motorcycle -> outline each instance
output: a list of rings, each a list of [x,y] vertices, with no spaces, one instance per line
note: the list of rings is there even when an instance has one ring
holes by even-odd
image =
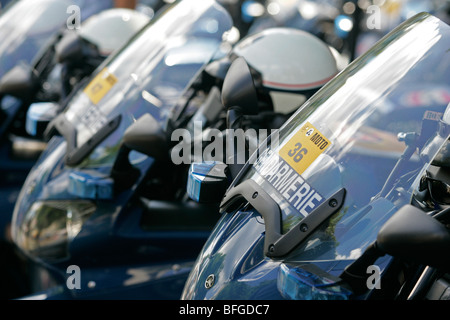
[[[71,30],[63,27],[52,39],[35,57],[29,66],[23,60],[5,74],[0,80],[0,95],[4,106],[0,132],[0,140],[10,141],[9,147],[13,149],[10,154],[14,152],[14,140],[20,140],[25,146],[27,141],[31,143],[42,140],[42,133],[49,121],[64,109],[64,105],[70,93],[104,61],[107,56],[127,42],[136,32],[149,22],[150,17],[142,13],[129,9],[113,8],[92,16],[80,25],[80,29]]]
[[[26,1],[14,1],[3,14],[0,21],[5,42],[2,51],[0,79],[1,116],[0,129],[0,140],[5,140],[17,138],[19,145],[24,146],[29,142],[30,146],[28,152],[15,151],[13,146],[5,146],[3,152],[7,157],[5,168],[13,168],[12,161],[8,162],[7,158],[12,157],[23,162],[20,168],[29,166],[28,160],[35,160],[44,145],[38,144],[35,138],[41,138],[42,132],[50,117],[61,111],[68,96],[81,81],[91,73],[111,52],[120,47],[135,33],[148,22],[154,13],[144,13],[130,9],[112,8],[110,4],[99,2],[95,4],[81,1],[41,1],[30,3]],[[80,17],[68,16],[72,7],[77,7],[80,12]],[[15,26],[18,17],[25,18],[27,24]],[[152,9],[140,3],[140,10]],[[27,118],[27,111],[31,107],[30,114]],[[81,17],[86,18],[81,24]],[[36,148],[36,152],[30,151]]]
[[[450,27],[430,14],[420,13],[398,26],[363,55],[358,58],[308,100],[278,131],[269,136],[238,173],[219,204],[221,217],[199,255],[185,285],[181,298],[185,300],[209,299],[258,300],[320,300],[401,299],[399,292],[418,290],[416,284],[431,277],[420,277],[422,269],[415,269],[411,263],[448,268],[447,250],[449,233],[444,225],[434,220],[428,223],[430,212],[444,220],[443,209],[435,206],[427,207],[419,196],[427,190],[427,182],[433,183],[440,178],[430,167],[446,147],[450,135],[449,126],[450,59],[447,54]],[[245,94],[233,95],[233,91],[224,91],[224,100],[233,102],[227,107],[245,107],[254,90],[249,84]],[[231,68],[226,79],[251,79],[251,74],[243,67]],[[429,296],[438,296],[448,288],[440,273]],[[189,180],[199,184],[190,194],[193,200],[202,186],[193,167]],[[432,275],[427,268],[423,274]],[[234,164],[226,164],[230,171]]]
[[[94,3],[82,0],[68,1],[59,1],[41,0],[37,1],[23,0],[18,1],[12,0],[1,13],[1,20],[2,56],[0,67],[0,76],[2,76],[11,69],[20,61],[24,61],[30,63],[39,50],[44,47],[47,41],[60,30],[60,28],[69,24],[71,16],[67,11],[72,6],[77,6],[80,10],[80,21],[83,21],[93,15],[105,9],[109,9],[112,5],[108,2],[99,1]],[[16,21],[23,21],[19,25]]]
[[[5,242],[3,252],[9,252],[12,248],[7,248],[10,241],[9,227],[15,202],[26,176],[45,147],[45,143],[42,138],[43,128],[54,116],[62,110],[66,97],[83,78],[89,75],[94,67],[102,62],[111,51],[118,47],[149,20],[148,16],[128,9],[110,9],[92,16],[82,23],[82,29],[62,32],[55,36],[45,50],[41,50],[30,66],[23,62],[6,73],[0,81],[0,91],[3,116],[0,122],[1,164],[1,171],[6,178],[1,181],[1,201],[3,209],[0,226],[2,240]],[[119,27],[123,31],[118,35],[116,31],[115,41],[103,41],[99,37],[113,31]],[[12,258],[9,256],[2,260],[12,264]],[[72,51],[78,43],[80,51]],[[91,50],[82,50],[86,48]]]
[[[185,90],[210,61],[224,56],[230,47],[224,34],[232,28],[232,22],[227,12],[214,1],[200,1],[186,0],[177,1],[156,17],[125,46],[113,54],[99,66],[86,83],[73,95],[64,111],[50,122],[44,133],[50,141],[25,181],[13,213],[12,230],[13,241],[31,264],[32,299],[178,299],[189,269],[215,220],[215,216],[205,215],[209,210],[192,202],[183,201],[182,196],[171,191],[182,177],[166,170],[167,165],[164,124],[186,95]],[[80,284],[69,285],[72,269],[81,271]],[[169,175],[172,180],[164,181]]]
[[[103,1],[63,1],[41,0],[36,1],[22,0],[20,1],[11,1],[1,10],[0,21],[0,36],[2,40],[0,65],[0,77],[4,77],[17,65],[32,63],[34,57],[40,53],[52,40],[62,27],[66,26],[70,16],[67,12],[68,8],[72,5],[80,9],[80,14],[83,19],[87,19],[102,10],[109,8],[110,4]],[[14,261],[13,249],[9,244],[9,225],[14,204],[19,192],[20,188],[36,158],[45,146],[38,141],[26,140],[22,137],[11,134],[17,123],[17,114],[21,107],[22,102],[10,95],[1,93],[0,116],[0,172],[3,178],[0,184],[0,204],[3,210],[0,220],[0,228],[2,261],[8,261],[8,263],[3,262],[1,266],[2,273],[7,275],[8,282],[19,282],[22,274],[17,271],[21,270]],[[2,296],[18,295],[23,289],[19,290],[12,284],[5,285],[7,289],[2,291]],[[15,88],[19,90],[28,88],[19,86]],[[20,78],[15,80],[25,80]]]

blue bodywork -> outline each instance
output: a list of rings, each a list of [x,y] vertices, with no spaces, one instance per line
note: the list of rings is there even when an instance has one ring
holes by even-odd
[[[59,289],[42,287],[44,284],[39,281],[32,283],[35,291],[44,290],[46,299],[70,298],[97,299],[178,299],[195,258],[209,235],[209,230],[187,231],[156,231],[150,232],[143,230],[141,221],[146,209],[138,201],[132,197],[145,176],[145,172],[151,167],[153,160],[148,158],[137,166],[141,172],[140,179],[131,187],[110,200],[96,200],[97,210],[85,223],[81,231],[70,244],[70,256],[56,261],[47,261],[38,259],[38,263],[31,263],[37,274],[49,274]],[[54,137],[37,163],[23,186],[24,196],[19,198],[20,205],[16,210],[21,212],[21,206],[26,207],[42,199],[62,199],[66,201],[79,198],[69,192],[69,175],[77,170],[64,165],[65,142],[61,137]],[[81,290],[70,290],[64,285],[69,275],[66,269],[72,265],[78,265],[81,270]],[[95,281],[95,288],[87,283]],[[44,297],[39,293],[34,298]],[[40,275],[32,279],[41,279]]]

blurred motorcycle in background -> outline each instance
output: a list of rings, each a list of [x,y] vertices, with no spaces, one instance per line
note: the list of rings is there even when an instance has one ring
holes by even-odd
[[[447,249],[450,234],[445,225],[448,202],[448,154],[450,89],[448,44],[450,26],[425,12],[411,18],[396,28],[367,52],[352,63],[311,98],[257,151],[238,174],[220,202],[221,218],[198,257],[186,283],[181,299],[203,299],[274,300],[285,299],[304,300],[403,299],[419,289],[415,288],[423,269],[418,264],[434,266],[440,273],[434,273],[434,290],[428,297],[441,297],[448,287],[444,273],[448,271]],[[225,100],[241,105],[251,93],[250,85],[246,95],[226,90]],[[232,79],[251,78],[251,73],[240,67],[230,69]],[[432,219],[427,213],[442,218],[441,222]],[[431,272],[427,268],[424,272],[430,281]],[[373,270],[378,270],[378,279],[373,278]],[[433,282],[421,281],[429,286]],[[189,179],[196,180],[195,173]]]
[[[225,35],[232,28],[232,21],[227,12],[214,1],[201,1],[186,0],[175,2],[145,27],[122,48],[113,54],[99,66],[86,83],[71,98],[63,112],[50,122],[45,134],[50,140],[47,147],[29,174],[20,194],[14,210],[12,232],[14,241],[38,272],[31,276],[33,291],[51,289],[45,292],[46,299],[106,298],[125,299],[178,299],[192,260],[207,236],[204,225],[209,223],[197,217],[201,212],[197,206],[181,207],[187,211],[182,212],[176,203],[168,202],[147,203],[146,194],[156,200],[160,197],[177,197],[161,187],[160,176],[169,173],[160,169],[167,165],[160,131],[171,110],[203,67],[213,59],[222,57],[231,47]],[[67,269],[71,265],[79,265],[83,273],[81,290],[69,290],[66,285]],[[173,212],[185,217],[182,221],[170,220],[179,227],[165,226],[166,216]],[[143,139],[134,140],[135,130],[146,134]],[[43,282],[42,274],[52,275],[50,283]],[[192,230],[180,229],[184,222],[192,225]],[[161,214],[154,217],[153,211]]]
[[[66,25],[69,16],[67,10],[71,5],[75,5],[82,9],[82,18],[86,18],[105,9],[110,8],[111,3],[103,1],[90,1],[12,0],[0,11],[0,37],[2,41],[0,47],[0,78],[21,62],[30,63],[34,57],[51,39],[58,31]],[[6,280],[3,284],[8,290],[2,290],[2,295],[11,296],[24,292],[24,288],[20,286],[23,274],[17,263],[12,249],[8,242],[8,226],[11,220],[12,209],[21,186],[34,160],[15,162],[11,157],[11,144],[6,141],[3,129],[10,118],[8,112],[17,108],[19,103],[13,98],[5,98],[2,94],[0,114],[0,124],[2,128],[0,158],[2,179],[0,187],[0,197],[3,210],[0,218],[1,246],[2,261],[1,268]],[[29,152],[25,151],[21,154],[25,159],[30,157]],[[42,145],[34,145],[32,149],[41,149]],[[20,154],[21,147],[17,146]]]
[[[4,269],[8,269],[7,263],[14,265],[12,250],[10,243],[9,227],[15,202],[26,176],[45,146],[42,136],[43,127],[62,109],[69,95],[110,53],[119,48],[151,19],[152,15],[148,6],[141,5],[141,9],[146,7],[146,14],[136,10],[117,8],[110,8],[112,1],[85,2],[81,1],[34,1],[12,1],[0,16],[0,22],[3,26],[1,31],[11,42],[2,46],[1,63],[3,72],[0,81],[0,98],[1,104],[0,115],[0,171],[3,175],[0,189],[2,212],[0,223],[2,252],[8,257],[3,265]],[[76,5],[80,10],[80,18],[86,18],[76,29],[70,20],[69,9]],[[27,19],[28,24],[16,26],[20,16]],[[15,39],[10,36],[13,31]]]

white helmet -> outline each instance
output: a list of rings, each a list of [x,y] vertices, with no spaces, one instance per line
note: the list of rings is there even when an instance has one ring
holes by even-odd
[[[262,78],[262,85],[266,88],[285,91],[301,91],[314,90],[321,87],[338,73],[337,62],[329,47],[323,41],[311,34],[297,29],[285,28],[275,28],[265,30],[261,32],[247,37],[237,44],[233,51],[237,55],[245,58],[250,67],[251,67],[260,73]]]
[[[307,99],[311,96],[339,72],[338,64],[339,60],[335,51],[317,37],[307,32],[297,29],[281,27],[267,29],[258,33],[247,36],[237,43],[229,55],[221,59],[213,61],[206,69],[207,73],[216,78],[223,80],[232,62],[238,57],[243,57],[252,71],[253,79],[257,90],[265,90],[274,111],[285,113],[289,113],[295,110]]]
[[[270,98],[273,110],[286,114],[294,111],[326,83],[338,73],[337,60],[335,55],[325,43],[317,37],[307,32],[291,28],[271,28],[246,37],[239,42],[233,49],[232,56],[243,57],[252,70],[256,86],[265,90]]]

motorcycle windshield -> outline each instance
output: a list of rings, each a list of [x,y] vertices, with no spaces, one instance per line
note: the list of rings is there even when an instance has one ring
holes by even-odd
[[[100,53],[105,56],[109,55],[116,49],[120,48],[135,34],[150,21],[150,17],[143,13],[135,10],[124,8],[114,8],[112,9],[103,11],[96,16],[92,17],[84,22],[82,28],[80,28],[80,36],[85,39],[96,45]]]
[[[101,65],[88,84],[74,95],[63,114],[65,126],[70,128],[58,128],[72,133],[62,135],[74,138],[69,142],[69,152],[77,153],[87,143],[102,131],[109,122],[120,117],[120,122],[115,129],[110,131],[94,152],[87,152],[77,157],[83,161],[83,166],[90,166],[98,164],[106,165],[111,164],[114,159],[125,130],[143,114],[149,113],[161,123],[166,119],[170,111],[189,83],[204,65],[210,61],[220,50],[224,33],[232,28],[232,21],[228,13],[214,1],[202,1],[187,0],[174,2],[165,13],[154,19],[123,47]]]
[[[410,203],[413,188],[432,157],[448,137],[439,131],[439,126],[443,126],[442,117],[450,100],[450,27],[428,14],[420,14],[399,27],[341,73],[301,107],[281,128],[278,135],[273,135],[264,148],[259,150],[259,157],[255,154],[229,191],[250,179],[262,188],[279,207],[282,219],[281,235],[286,234],[295,226],[299,226],[306,218],[317,214],[317,210],[321,204],[328,203],[339,190],[345,190],[342,206],[313,230],[308,230],[308,235],[290,254],[292,259],[304,261],[354,259],[361,254],[366,246],[375,240],[377,232],[390,215],[404,204]],[[439,147],[431,148],[429,143],[438,139]],[[266,220],[266,238],[268,225]]]
[[[31,62],[38,52],[50,39],[55,34],[62,28],[67,25],[73,26],[70,17],[74,18],[72,11],[73,6],[77,6],[80,12],[81,18],[86,18],[95,13],[110,6],[91,1],[79,0],[21,0],[10,4],[5,10],[0,17],[0,51],[1,55],[0,64],[0,77],[11,69],[20,61]]]

